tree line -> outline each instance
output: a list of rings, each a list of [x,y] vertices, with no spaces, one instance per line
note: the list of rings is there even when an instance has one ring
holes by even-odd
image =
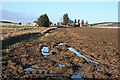
[[[80,19],[77,20],[76,18],[74,21],[70,19],[67,13],[63,15],[63,22],[62,20],[61,25],[70,26],[79,27],[84,26],[88,26],[89,25],[87,20],[86,22],[83,20],[80,21]],[[48,18],[47,14],[44,14],[40,16],[37,20],[38,21],[33,21],[38,24],[38,26],[44,27],[48,27],[52,24],[54,23],[50,22],[49,17]]]

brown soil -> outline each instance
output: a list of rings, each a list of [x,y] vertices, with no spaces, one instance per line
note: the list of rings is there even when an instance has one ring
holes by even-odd
[[[46,77],[43,75],[48,74],[53,74],[56,76],[62,76],[69,77],[73,74],[78,74],[82,76],[85,79],[91,78],[92,79],[107,79],[107,78],[115,80],[115,79],[119,79],[120,76],[119,71],[120,70],[119,65],[119,59],[120,57],[118,51],[118,29],[110,29],[104,28],[106,29],[100,28],[89,28],[85,27],[87,28],[59,28],[56,30],[52,30],[43,36],[36,40],[26,43],[23,42],[12,45],[12,50],[9,52],[5,52],[4,51],[3,56],[7,56],[2,60],[2,75],[3,79],[8,78],[8,79],[19,78],[23,79],[28,78],[36,78],[40,77],[42,78]],[[69,47],[73,47],[76,51],[80,52],[85,56],[95,61],[99,62],[99,64],[96,64],[85,60],[84,58],[76,56],[73,52],[70,52],[67,48]],[[42,57],[40,49],[43,47],[41,46],[47,46],[49,47],[50,55],[46,58]],[[36,69],[34,71],[28,72],[24,71],[24,69],[29,67],[32,68]],[[65,65],[64,67],[60,67],[53,63],[60,63]],[[61,46],[57,44],[60,42],[64,42],[64,45]],[[100,68],[100,72],[96,70],[96,67]],[[43,72],[42,69],[46,69]],[[109,66],[114,66],[112,67]]]

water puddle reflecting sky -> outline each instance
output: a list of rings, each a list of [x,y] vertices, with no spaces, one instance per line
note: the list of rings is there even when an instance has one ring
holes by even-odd
[[[25,68],[24,71],[29,72],[34,71],[32,70],[36,70],[33,68]]]
[[[47,56],[49,55],[49,50],[47,46],[43,46],[41,50],[42,54],[42,55]]]
[[[98,64],[100,64],[98,62],[86,57],[79,52],[77,52],[74,48],[70,47],[68,47],[68,50],[74,53],[79,57],[81,57],[88,61]],[[45,57],[49,55],[49,48],[47,46],[43,46],[41,50],[42,55]],[[61,46],[65,44],[61,42],[62,43],[57,44]]]
[[[86,57],[79,52],[77,52],[74,48],[70,47],[69,46],[68,50],[74,53],[79,57],[81,57],[88,61],[98,64],[99,64],[99,63]]]
[[[65,44],[62,42],[61,42],[57,45],[62,46]]]
[[[82,77],[82,76],[74,74],[71,76],[71,79],[74,80],[84,80]]]
[[[61,67],[66,67],[64,66],[66,65],[62,64],[57,63],[58,66]]]
[[[99,67],[95,67],[96,71],[100,71],[100,68]]]
[[[58,66],[61,67],[65,67],[65,64],[62,64],[52,61],[53,64]]]

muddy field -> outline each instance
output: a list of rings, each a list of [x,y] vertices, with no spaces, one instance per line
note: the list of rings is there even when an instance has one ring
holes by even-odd
[[[119,80],[120,76],[119,69],[120,71],[119,62],[120,55],[118,52],[118,29],[96,28],[89,28],[87,27],[81,28],[75,27],[77,28],[57,28],[59,29],[49,31],[42,35],[37,36],[38,38],[34,40],[27,42],[22,42],[16,43],[11,46],[9,46],[9,49],[5,49],[3,50],[2,63],[2,75],[3,79],[21,79],[21,80],[34,78],[39,79],[44,78],[42,79],[55,80],[57,79],[62,80],[79,79],[83,80],[92,79],[102,79]]]

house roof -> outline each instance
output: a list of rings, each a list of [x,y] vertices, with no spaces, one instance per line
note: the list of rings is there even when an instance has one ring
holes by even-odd
[[[17,24],[19,23],[16,23],[8,21],[0,21],[0,23],[8,23]]]

